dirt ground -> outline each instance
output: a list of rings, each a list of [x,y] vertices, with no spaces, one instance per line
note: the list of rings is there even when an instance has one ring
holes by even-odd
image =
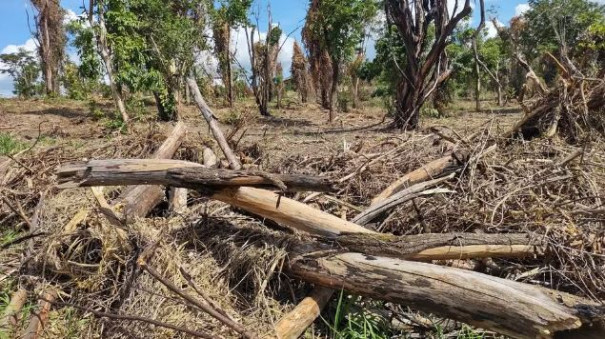
[[[367,205],[373,196],[400,175],[440,156],[445,150],[443,142],[432,130],[436,127],[450,135],[467,136],[486,126],[493,134],[510,126],[522,116],[518,107],[493,108],[494,103],[485,101],[485,112],[469,112],[474,103],[460,102],[453,104],[449,117],[423,117],[420,131],[409,133],[388,129],[389,118],[379,103],[369,103],[362,109],[341,113],[333,123],[327,123],[327,113],[313,103],[272,110],[273,118],[259,117],[252,101],[237,102],[234,108],[214,107],[224,133],[231,141],[245,168],[252,167],[275,172],[293,172],[324,175],[336,179],[352,172],[370,156],[408,143],[411,147],[378,165],[383,168],[362,173],[340,189],[339,196],[348,203],[360,206]],[[44,173],[32,179],[25,175],[11,186],[10,193],[19,198],[23,208],[32,213],[37,209],[38,195],[48,188],[42,221],[45,231],[58,234],[77,212],[95,205],[88,190],[54,191],[53,169],[64,162],[107,157],[147,157],[170,131],[174,123],[156,121],[154,105],[149,105],[138,109],[127,131],[111,120],[112,105],[111,101],[99,101],[94,104],[60,99],[22,101],[3,98],[0,102],[0,133],[18,141],[32,155],[25,166],[38,166]],[[273,272],[283,253],[271,248],[237,254],[236,265],[215,254],[226,251],[212,230],[217,233],[234,225],[265,225],[263,221],[239,211],[230,211],[227,204],[205,201],[190,195],[190,215],[170,219],[160,212],[152,212],[152,217],[134,225],[132,231],[152,239],[162,233],[162,228],[175,229],[156,262],[163,272],[180,284],[178,267],[185,267],[203,289],[246,326],[266,335],[280,317],[308,292],[310,286],[279,276],[275,279]],[[68,285],[65,298],[81,301],[85,305],[121,305],[120,311],[174,323],[182,323],[229,337],[220,323],[206,316],[197,315],[176,301],[153,292],[163,288],[149,277],[137,279],[137,297],[121,299],[123,274],[111,271],[117,267],[123,270],[129,254],[115,248],[132,248],[101,220],[98,212],[87,219],[83,231],[87,236],[64,242],[53,237],[38,241],[36,246],[49,252],[40,252],[38,256],[51,256],[71,242],[94,247],[103,244],[102,258],[72,258],[66,262],[78,261],[77,272],[60,270],[64,275],[45,277],[49,280]],[[45,336],[49,338],[106,337],[124,338],[145,337],[169,338],[176,335],[172,332],[148,326],[120,324],[97,320],[89,314],[80,319],[73,317],[73,307],[51,313],[51,325]],[[207,144],[220,154],[196,106],[185,106],[183,119],[188,128],[188,136],[176,158],[200,162],[200,147]],[[15,277],[25,246],[14,246],[0,256],[0,310],[4,309],[16,287],[42,281],[33,277]],[[327,201],[315,201],[312,206],[348,219],[358,211]],[[406,229],[396,226],[408,223],[406,212],[385,220],[381,227],[396,234],[415,232],[415,228]],[[16,237],[14,230],[25,225],[9,213],[7,224],[1,226],[2,243]],[[198,249],[215,246],[221,250],[207,252]],[[189,232],[197,232],[193,238],[207,240],[195,242]],[[315,324],[325,332],[321,319]],[[107,198],[115,197],[118,193],[110,191]],[[208,215],[215,215],[211,222],[207,222]],[[205,227],[193,230],[201,222]],[[321,329],[310,333],[322,335]],[[25,315],[21,321],[24,326],[27,319]],[[0,163],[9,160],[0,156]]]

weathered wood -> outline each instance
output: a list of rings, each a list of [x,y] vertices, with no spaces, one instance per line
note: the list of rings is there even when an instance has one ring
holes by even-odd
[[[314,288],[312,292],[306,297],[291,311],[285,316],[279,320],[275,327],[275,331],[278,339],[297,339],[319,315],[331,297],[334,291],[329,288],[319,286]]]
[[[215,168],[217,167],[219,162],[217,157],[210,147],[204,147],[202,152],[203,164],[208,168]]]
[[[31,315],[29,323],[23,334],[21,338],[26,339],[35,339],[41,336],[44,330],[47,325],[47,321],[49,317],[49,313],[53,302],[57,297],[57,291],[52,288],[48,288],[43,291],[42,296],[38,303],[38,309],[36,313]]]
[[[169,194],[169,206],[170,210],[174,213],[180,214],[184,213],[187,209],[187,203],[188,191],[186,188],[172,187],[171,186]]]
[[[564,333],[569,336],[580,333],[598,338],[605,337],[605,332],[602,326],[590,326],[594,323],[602,322],[605,309],[602,305],[561,292],[490,276],[470,271],[445,267],[424,263],[364,255],[360,253],[345,253],[322,258],[304,257],[297,261],[290,262],[288,269],[292,275],[306,281],[334,289],[343,289],[352,293],[401,304],[439,316],[460,321],[517,338],[550,338]]]
[[[372,200],[371,205],[375,205],[385,200],[394,194],[411,185],[454,172],[460,168],[461,164],[460,160],[466,157],[463,155],[452,152],[452,153],[428,163],[420,168],[408,173],[394,182],[385,189]]]
[[[406,202],[423,195],[452,192],[448,190],[438,190],[424,191],[427,189],[435,186],[453,177],[451,176],[441,178],[419,183],[409,187],[383,200],[371,205],[370,207],[355,217],[352,221],[359,224],[366,224],[370,222],[379,215],[384,212]]]
[[[0,318],[0,328],[4,329],[8,332],[4,333],[9,337],[15,327],[18,323],[20,311],[25,303],[27,296],[27,290],[24,288],[20,288],[11,295],[10,301],[4,310],[3,315],[1,320]]]
[[[219,191],[212,195],[213,198],[243,209],[249,212],[256,214],[297,230],[328,237],[333,237],[344,232],[351,233],[376,233],[356,224],[352,223],[289,198],[281,197],[277,194],[270,191],[249,187],[241,187],[239,188],[226,188]]]
[[[212,111],[205,101],[201,93],[197,84],[194,79],[188,78],[187,83],[193,96],[195,102],[202,115],[207,122],[215,139],[229,162],[232,169],[237,170],[241,169],[241,164],[233,152],[219,127],[214,115]]]
[[[127,220],[136,217],[144,217],[157,205],[164,199],[165,195],[164,187],[159,186],[138,186],[125,190],[118,199],[118,204],[124,205],[122,213]],[[152,159],[168,159],[172,158],[186,136],[187,128],[183,122],[178,122],[169,136],[153,155]]]
[[[57,176],[61,188],[106,185],[161,185],[202,190],[214,189],[231,186],[280,187],[282,182],[289,191],[301,191],[305,190],[318,191],[328,191],[333,189],[333,185],[329,178],[291,174],[275,174],[259,171],[208,169],[202,165],[185,161],[161,159],[110,159],[106,160],[92,160],[86,163],[71,164],[58,169]]]

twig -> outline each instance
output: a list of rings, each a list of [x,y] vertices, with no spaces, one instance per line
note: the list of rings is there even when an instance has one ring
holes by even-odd
[[[12,240],[2,245],[0,248],[2,250],[8,249],[10,246],[15,245],[36,237],[45,235],[49,234],[46,232],[41,232],[37,233],[30,233],[18,238]]]
[[[186,333],[195,337],[211,339],[216,337],[205,332],[196,331],[179,326],[170,324],[147,318],[138,316],[124,315],[103,312],[97,311],[87,307],[80,306],[75,304],[62,302],[57,302],[46,300],[48,302],[65,307],[72,307],[92,314],[97,317],[102,318],[107,318],[119,320],[139,321],[151,324],[157,326],[174,330],[180,332]]]
[[[237,332],[246,338],[254,338],[254,336],[245,329],[242,325],[235,322],[224,315],[208,304],[200,303],[198,300],[187,294],[171,282],[162,277],[155,269],[149,266],[145,260],[146,256],[142,255],[138,262],[139,266],[174,293],[186,300],[201,310],[205,312]],[[146,249],[145,252],[149,253],[152,252]]]
[[[28,227],[29,231],[34,229],[34,227],[30,221],[24,213],[22,208],[21,207],[17,201],[17,204],[18,208],[15,208],[7,198],[3,195],[2,197],[2,201],[7,205],[12,212],[16,214],[25,222]]]

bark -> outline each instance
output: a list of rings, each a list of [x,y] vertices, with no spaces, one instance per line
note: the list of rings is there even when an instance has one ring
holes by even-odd
[[[169,194],[169,208],[173,213],[180,214],[184,213],[187,209],[187,202],[188,190],[185,188],[171,187]]]
[[[340,75],[340,66],[338,61],[333,60],[332,65],[332,79],[330,87],[329,107],[329,122],[333,122],[335,117],[334,107],[336,103],[336,97]]]
[[[48,95],[60,96],[60,91],[59,72],[63,61],[66,38],[63,23],[64,15],[58,0],[31,0],[33,6],[37,9],[36,22],[36,38],[38,41],[38,49],[44,82],[45,93]]]
[[[194,79],[190,78],[186,81],[193,95],[193,98],[197,105],[202,115],[207,122],[215,139],[219,145],[229,162],[232,169],[237,170],[241,169],[241,164],[233,152],[219,127],[214,115],[212,111],[205,101],[201,94],[197,84]]]
[[[393,127],[408,129],[414,129],[418,127],[420,109],[432,92],[444,81],[449,77],[451,70],[447,64],[446,56],[444,52],[450,37],[457,24],[471,12],[470,0],[465,0],[462,9],[456,14],[448,12],[446,1],[432,2],[389,0],[384,2],[388,20],[395,25],[405,45],[407,60],[397,91]],[[434,22],[435,32],[435,37],[426,53],[428,30]]]
[[[494,277],[470,271],[402,260],[370,256],[359,253],[345,253],[317,259],[307,257],[290,263],[289,268],[291,274],[305,281],[336,289],[344,289],[348,292],[404,305],[442,317],[453,319],[517,338],[550,338],[557,335],[589,334],[595,338],[605,336],[602,324],[604,309],[602,305],[561,292]]]
[[[202,191],[215,190],[225,187],[242,186],[251,186],[263,188],[282,188],[284,184],[287,191],[331,191],[334,187],[332,181],[323,177],[289,174],[275,174],[259,171],[251,171],[216,169],[210,169],[197,163],[175,160],[145,159],[108,159],[106,160],[93,160],[83,163],[76,163],[62,167],[57,172],[58,179],[62,187],[86,187],[104,185],[161,185],[194,189]]]
[[[3,315],[1,320],[0,318],[0,328],[6,329],[7,333],[5,334],[10,335],[14,327],[18,324],[20,312],[27,298],[27,290],[23,288],[20,288],[12,294],[10,301],[4,310]]]

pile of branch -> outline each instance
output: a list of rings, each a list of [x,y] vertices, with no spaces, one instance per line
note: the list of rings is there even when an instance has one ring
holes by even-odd
[[[594,131],[601,135],[605,134],[605,79],[587,78],[576,69],[570,62],[562,63],[551,54],[547,54],[559,68],[559,75],[556,84],[553,88],[541,92],[539,99],[531,105],[525,115],[505,137],[513,137],[519,134],[525,139],[530,139],[538,136],[549,137],[559,135],[570,143],[576,143],[587,138]]]

